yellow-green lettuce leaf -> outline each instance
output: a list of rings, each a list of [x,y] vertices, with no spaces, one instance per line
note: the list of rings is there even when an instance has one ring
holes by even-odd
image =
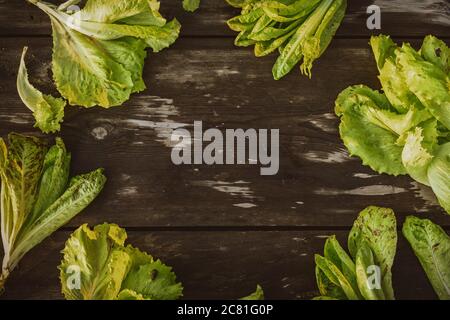
[[[37,127],[45,133],[50,133],[60,131],[60,124],[63,120],[64,114],[64,108],[67,104],[63,99],[44,94],[38,90],[30,83],[25,62],[25,56],[28,48],[24,47],[18,72],[17,83],[17,87],[19,95],[25,105],[32,111],[36,121],[35,127]]]
[[[444,208],[449,215],[450,213],[450,141],[440,146],[436,151],[433,159],[428,169],[428,178],[430,185],[440,204]]]

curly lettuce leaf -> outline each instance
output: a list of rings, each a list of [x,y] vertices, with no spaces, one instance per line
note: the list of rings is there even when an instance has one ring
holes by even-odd
[[[60,124],[63,120],[64,114],[64,108],[67,104],[63,99],[44,94],[38,90],[30,83],[25,62],[25,58],[28,48],[24,47],[19,68],[17,79],[17,87],[19,95],[24,104],[31,110],[36,121],[35,126],[45,133],[52,133],[60,130]]]
[[[379,78],[385,94],[392,106],[400,113],[404,113],[412,109],[424,109],[423,105],[413,92],[408,88],[405,77],[397,63],[396,51],[398,47],[389,36],[381,35],[371,37],[370,43],[377,63],[378,69],[380,73]]]
[[[403,226],[403,233],[413,249],[428,277],[438,297],[443,300],[450,300],[450,238],[442,228],[427,219],[420,219],[411,215],[406,220]]]
[[[449,74],[450,72],[450,49],[445,43],[445,42],[429,34],[424,40],[420,52],[423,58],[427,61],[432,63],[437,66],[441,68],[443,72]]]
[[[401,157],[403,147],[397,143],[399,136],[391,127],[393,127],[386,121],[394,118],[396,114],[391,112],[392,109],[386,97],[378,92],[365,86],[354,86],[348,88],[341,93],[336,101],[335,113],[340,117],[341,121],[339,129],[341,138],[351,155],[358,156],[362,160],[364,165],[368,165],[374,170],[380,173],[388,173],[394,175],[399,175],[406,174],[406,170],[402,164]]]
[[[53,34],[53,70],[54,78],[58,91],[73,105],[80,105],[86,107],[91,107],[97,105],[107,108],[120,105],[127,101],[132,93],[139,92],[146,88],[142,76],[147,47],[151,47],[154,52],[158,52],[174,43],[180,33],[180,25],[176,19],[168,23],[159,13],[159,2],[155,0],[88,0],[83,8],[73,13],[41,1],[33,1],[39,8],[48,14],[52,22]]]
[[[428,177],[428,169],[434,157],[434,151],[437,145],[438,139],[437,123],[434,119],[425,122],[407,133],[405,140],[405,145],[402,154],[402,161],[408,173],[412,178],[421,183],[429,186],[430,185]]]
[[[172,268],[165,265],[159,260],[154,261],[151,256],[139,251],[138,249],[128,246],[125,250],[131,258],[132,263],[128,273],[122,284],[122,290],[129,290],[137,293],[147,300],[175,300],[181,297],[182,295],[183,288],[181,284],[176,282],[176,275],[172,272]]]
[[[183,7],[185,11],[192,12],[196,11],[200,6],[200,0],[183,0]]]
[[[361,247],[367,245],[373,253],[373,259],[376,265],[380,267],[382,276],[381,285],[386,299],[394,299],[394,294],[392,286],[392,273],[391,271],[395,256],[397,244],[397,238],[396,221],[394,213],[391,209],[376,207],[368,207],[360,213],[349,234],[348,241],[348,247],[350,252],[354,259],[357,259]],[[362,260],[368,260],[367,251],[360,253]]]
[[[444,72],[440,67],[430,62],[426,61],[408,44],[404,44],[401,49],[396,54],[398,63],[401,69],[408,87],[415,95],[430,113],[448,129],[450,130],[450,80],[449,75]]]
[[[59,267],[62,291],[66,299],[75,300],[159,300],[178,299],[182,294],[182,285],[176,282],[176,277],[171,268],[166,266],[159,260],[155,261],[151,256],[130,246],[125,246],[125,241],[127,237],[126,231],[116,225],[106,223],[97,226],[92,230],[87,225],[83,225],[74,232],[66,243],[63,253],[63,259]]]

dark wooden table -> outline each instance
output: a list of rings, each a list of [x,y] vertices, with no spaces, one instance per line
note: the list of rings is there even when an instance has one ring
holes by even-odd
[[[378,175],[362,165],[359,159],[349,157],[337,133],[338,122],[333,113],[334,101],[338,93],[349,85],[363,83],[378,89],[377,72],[368,42],[371,31],[366,29],[366,7],[374,2],[382,7],[382,32],[391,35],[398,41],[406,40],[418,46],[424,35],[431,34],[450,39],[450,6],[448,0],[349,0],[348,14],[329,50],[315,65],[311,81],[295,71],[279,82],[272,80],[271,71],[274,57],[254,58],[252,50],[233,46],[234,33],[227,29],[225,21],[239,11],[227,6],[223,0],[203,0],[202,7],[195,15],[182,12],[181,0],[162,0],[162,10],[167,17],[178,17],[183,26],[182,36],[173,47],[159,54],[150,54],[145,68],[146,92],[134,96],[126,105],[108,110],[68,108],[61,135],[73,154],[73,172],[78,173],[104,166],[109,180],[101,196],[83,213],[27,255],[8,283],[5,298],[61,299],[57,267],[61,258],[60,252],[70,232],[83,223],[113,222],[127,228],[130,243],[154,255],[172,266],[185,287],[185,299],[237,298],[251,292],[257,283],[263,285],[267,298],[278,299],[310,298],[316,295],[313,254],[321,253],[326,236],[336,234],[344,245],[348,231],[359,211],[369,205],[393,207],[400,226],[407,215],[415,214],[432,219],[450,230],[450,219],[438,206],[432,192],[409,178]],[[55,92],[51,82],[51,42],[49,20],[43,13],[23,0],[0,0],[0,100],[0,136],[12,131],[41,135],[34,127],[32,115],[21,102],[16,91],[15,82],[21,50],[26,45],[30,47],[28,63],[33,83],[45,92]],[[171,129],[184,125],[192,125],[194,120],[202,120],[206,127],[231,128],[280,128],[280,172],[277,176],[262,177],[257,166],[176,166],[172,164],[167,139]],[[436,298],[404,238],[400,237],[394,272],[394,286],[398,298]]]

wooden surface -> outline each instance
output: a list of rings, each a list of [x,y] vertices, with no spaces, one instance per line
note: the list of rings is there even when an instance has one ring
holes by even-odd
[[[378,89],[377,72],[368,43],[370,31],[366,29],[366,6],[375,2],[382,8],[382,32],[393,35],[397,41],[408,41],[417,46],[424,35],[433,34],[450,39],[450,6],[448,0],[350,0],[346,19],[329,49],[314,67],[312,81],[295,71],[281,81],[273,81],[271,74],[274,57],[254,58],[252,50],[233,46],[233,33],[227,29],[224,21],[239,12],[219,0],[204,0],[198,14],[183,13],[179,0],[162,0],[162,11],[169,17],[177,17],[183,25],[182,36],[172,48],[148,57],[144,76],[148,89],[142,94],[135,95],[124,106],[106,110],[100,108],[84,109],[73,107],[68,108],[61,135],[73,154],[73,171],[78,174],[101,166],[107,170],[108,182],[100,197],[83,213],[28,255],[11,278],[4,298],[60,298],[56,267],[61,257],[59,253],[70,231],[83,223],[113,222],[127,228],[131,243],[172,265],[185,287],[185,298],[236,298],[251,292],[257,283],[263,285],[268,298],[282,299],[310,298],[316,294],[313,255],[322,251],[326,235],[337,234],[344,244],[349,228],[360,210],[369,205],[392,207],[396,212],[400,226],[407,215],[414,214],[433,219],[450,231],[450,218],[438,207],[431,191],[408,178],[378,175],[362,165],[359,159],[349,157],[337,133],[338,122],[333,113],[334,101],[338,93],[349,85],[363,83]],[[23,45],[30,46],[28,61],[32,82],[43,91],[52,92],[50,56],[51,48],[50,28],[47,17],[37,9],[21,0],[0,0],[0,98],[0,136],[12,131],[41,135],[33,126],[32,115],[21,102],[16,92],[15,78]],[[261,177],[257,166],[176,166],[171,163],[169,135],[172,129],[184,126],[191,128],[194,120],[203,120],[204,127],[233,128],[280,128],[280,172],[275,177]],[[394,271],[394,286],[399,298],[431,298],[435,297],[408,245],[401,238]]]

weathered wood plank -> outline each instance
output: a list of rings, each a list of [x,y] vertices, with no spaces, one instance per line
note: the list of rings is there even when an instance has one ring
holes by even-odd
[[[322,254],[325,237],[335,232],[129,232],[130,236],[129,242],[135,246],[150,253],[173,267],[179,279],[184,285],[184,299],[235,299],[251,292],[258,282],[263,286],[267,299],[308,299],[317,295],[314,272],[314,253]],[[59,253],[68,235],[65,231],[57,234],[26,256],[18,269],[7,284],[6,293],[3,298],[10,299],[61,299],[57,267],[61,258]],[[434,294],[417,260],[406,242],[401,237],[394,270],[394,288],[398,299],[435,299]],[[344,246],[347,232],[337,232],[339,239]]]
[[[446,0],[355,0],[349,0],[349,8],[344,22],[337,34],[342,37],[355,36],[367,36],[373,33],[367,29],[366,24],[367,15],[366,11],[368,6],[374,4],[379,5],[382,11],[382,32],[396,36],[423,36],[429,34],[449,37],[449,27],[450,3]],[[201,8],[194,15],[183,11],[180,0],[161,0],[162,12],[168,17],[177,17],[183,25],[182,36],[233,36],[234,34],[225,24],[226,20],[238,14],[239,10],[231,7],[223,0],[207,0],[202,2]],[[49,19],[36,8],[22,0],[0,0],[0,20],[2,24],[0,35],[48,35],[50,32]]]
[[[413,182],[410,178],[379,175],[362,166],[359,159],[349,158],[337,132],[338,121],[332,113],[334,100],[338,93],[348,85],[362,83],[377,87],[376,68],[365,40],[337,40],[323,58],[316,64],[312,81],[294,72],[282,81],[274,81],[269,73],[274,58],[256,59],[249,50],[233,48],[230,41],[221,39],[183,39],[174,48],[150,57],[144,75],[149,88],[144,94],[135,95],[125,106],[106,110],[99,108],[86,110],[70,107],[61,133],[73,154],[74,172],[84,172],[100,166],[105,167],[109,180],[100,198],[81,216],[70,225],[75,226],[83,222],[98,223],[108,220],[127,226],[252,226],[256,225],[301,226],[350,226],[358,211],[369,205],[392,206],[400,218],[418,211],[448,226],[449,220],[438,206],[430,189]],[[170,158],[170,134],[173,128],[192,125],[194,120],[203,120],[205,127],[232,128],[280,128],[280,174],[270,177],[261,177],[257,166],[174,166]],[[31,115],[17,96],[14,80],[22,45],[30,45],[30,73],[36,86],[50,91],[50,39],[9,39],[5,41],[0,68],[0,135],[5,136],[9,131],[30,132],[33,122]]]

